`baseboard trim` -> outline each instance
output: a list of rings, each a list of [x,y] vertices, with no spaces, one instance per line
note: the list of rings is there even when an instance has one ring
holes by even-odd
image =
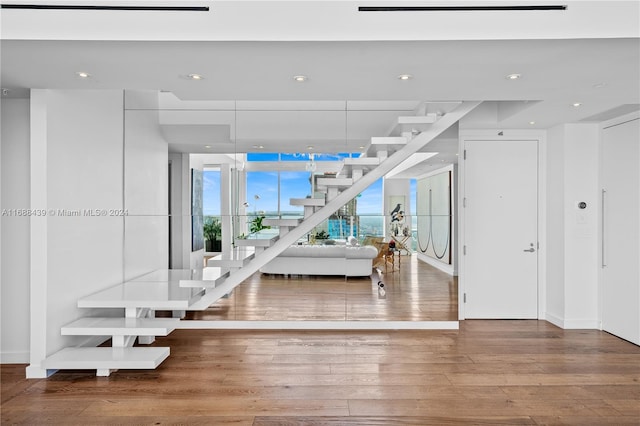
[[[545,320],[559,327],[564,329],[564,320],[561,318],[553,314],[551,314],[547,312],[544,317]]]
[[[416,253],[419,260],[432,266],[454,277],[455,273],[453,265],[444,264],[430,257],[420,253]]]
[[[563,329],[600,329],[599,321],[590,319],[567,319],[561,318],[553,314],[547,313],[545,315],[545,320]]]
[[[459,330],[459,321],[218,321],[196,320],[181,320],[175,329],[215,329],[270,330]]]

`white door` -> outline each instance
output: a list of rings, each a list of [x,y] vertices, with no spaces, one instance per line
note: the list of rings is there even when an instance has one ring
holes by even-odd
[[[466,158],[464,162],[464,228],[462,261],[464,265],[465,318],[517,319],[534,319],[538,317],[538,200],[538,140],[515,141],[511,140],[487,141],[473,140],[465,142]]]
[[[636,120],[604,129],[602,147],[603,211],[602,306],[602,326],[603,330],[640,345],[640,256],[639,243],[640,235],[640,121]]]

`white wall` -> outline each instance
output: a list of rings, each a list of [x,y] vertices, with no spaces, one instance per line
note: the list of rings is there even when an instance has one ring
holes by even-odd
[[[30,221],[28,216],[16,216],[9,212],[4,212],[1,218],[1,247],[0,322],[0,363],[27,363],[29,359],[29,280],[30,272],[29,255],[30,251],[29,236]],[[1,116],[0,126],[1,130],[1,192],[0,209],[28,209],[30,205],[29,114],[29,99],[2,99],[0,108]]]
[[[124,207],[127,213],[125,217],[125,279],[130,279],[157,269],[168,269],[168,229],[169,225],[168,210],[168,145],[160,132],[157,92],[127,91],[124,122],[125,128],[124,155]]]
[[[121,282],[125,279],[167,266],[167,195],[168,187],[167,164],[167,145],[160,134],[157,113],[139,110],[141,104],[132,104],[132,110],[125,112],[125,91],[118,90],[62,91],[37,89],[31,91],[30,116],[30,160],[31,208],[47,208],[47,217],[33,217],[30,224],[30,363],[26,377],[43,377],[47,374],[39,365],[45,357],[67,346],[98,343],[101,338],[60,336],[60,327],[82,316],[122,314],[121,310],[111,311],[76,308],[78,299]],[[98,210],[107,211],[106,215],[87,214]],[[154,93],[146,93],[136,99],[154,97]]]
[[[450,248],[452,263],[450,264],[441,261],[433,257],[425,255],[418,250],[417,255],[419,259],[451,275],[457,275],[457,264],[458,262],[457,243],[457,165],[452,164],[445,167],[433,171],[419,177],[419,180],[435,175],[446,172],[451,172],[451,181],[450,194],[452,205],[452,226],[450,240]]]
[[[599,164],[598,152],[599,129],[597,124],[588,123],[559,125],[548,132],[547,171],[548,192],[547,205],[548,226],[547,309],[546,316],[548,320],[564,328],[598,328],[598,227],[599,213],[597,208],[598,202],[598,179],[597,172]],[[587,203],[587,209],[579,209],[577,205],[582,201]]]
[[[60,326],[92,312],[76,308],[79,298],[120,282],[123,274],[123,218],[119,216],[90,216],[82,213],[78,216],[66,216],[62,212],[83,211],[87,209],[122,209],[123,107],[123,91],[77,91],[33,90],[31,102],[31,170],[32,208],[47,208],[49,213],[43,220],[33,218],[31,225],[31,365],[27,375],[38,375],[39,364],[42,359],[66,346],[81,344],[84,337],[60,336]]]

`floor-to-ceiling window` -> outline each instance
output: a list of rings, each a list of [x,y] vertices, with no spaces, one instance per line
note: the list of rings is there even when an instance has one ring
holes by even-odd
[[[221,252],[221,247],[222,230],[221,223],[221,195],[220,172],[220,167],[208,166],[203,169],[203,208],[204,222],[205,252]]]

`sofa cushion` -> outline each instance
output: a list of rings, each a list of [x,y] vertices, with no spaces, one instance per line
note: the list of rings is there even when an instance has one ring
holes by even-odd
[[[377,257],[379,251],[375,247],[371,246],[363,246],[351,247],[347,246],[345,250],[347,259],[373,259]]]
[[[335,246],[313,245],[302,245],[298,246],[291,246],[284,250],[278,257],[326,257],[328,258],[345,257],[345,246]]]

